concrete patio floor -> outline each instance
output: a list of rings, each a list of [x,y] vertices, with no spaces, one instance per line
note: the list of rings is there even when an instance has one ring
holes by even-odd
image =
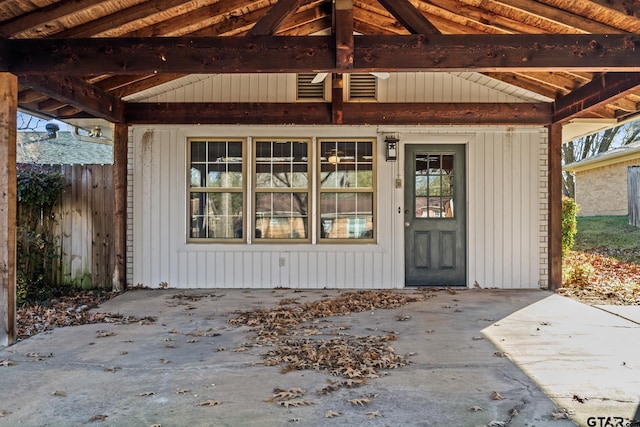
[[[81,425],[138,426],[487,426],[533,427],[583,425],[616,425],[617,419],[640,419],[640,325],[631,321],[640,308],[619,310],[609,307],[592,307],[544,291],[464,290],[434,292],[434,297],[393,309],[381,309],[322,319],[337,326],[348,326],[344,333],[363,336],[393,333],[398,339],[390,344],[412,362],[401,368],[386,370],[359,388],[341,388],[329,394],[317,394],[333,377],[326,372],[305,370],[282,373],[278,366],[264,366],[262,356],[269,348],[253,346],[242,352],[233,351],[252,338],[247,326],[236,327],[227,323],[235,311],[276,307],[281,300],[292,297],[302,302],[338,295],[340,291],[248,290],[219,289],[215,290],[132,290],[105,303],[95,311],[157,318],[154,323],[97,324],[63,328],[40,334],[0,351],[0,360],[17,363],[0,367],[0,416],[0,426],[77,426]],[[288,408],[267,401],[277,389],[303,388],[306,392],[304,399],[314,404]],[[574,420],[553,419],[565,407]],[[357,406],[347,401],[367,397],[371,403]],[[420,296],[426,293],[413,289],[392,292]],[[324,417],[328,410],[341,414],[333,418]],[[216,401],[216,406],[197,406],[205,401]],[[492,400],[493,391],[504,398]]]

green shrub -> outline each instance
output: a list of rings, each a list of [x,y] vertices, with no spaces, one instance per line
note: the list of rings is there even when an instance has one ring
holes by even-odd
[[[575,241],[575,236],[577,232],[577,220],[576,218],[579,208],[574,199],[566,197],[563,197],[562,202],[562,256],[565,257],[569,251],[573,249]]]
[[[51,211],[62,193],[65,183],[63,175],[58,171],[50,167],[34,165],[20,165],[17,170],[17,186],[18,204],[17,227],[17,298],[19,303],[30,301],[36,301],[49,297],[53,289],[51,282],[53,261],[57,256],[58,238],[52,234],[55,221]]]

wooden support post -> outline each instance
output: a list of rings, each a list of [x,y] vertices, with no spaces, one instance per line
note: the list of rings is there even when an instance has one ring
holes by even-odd
[[[354,46],[353,23],[353,7],[352,0],[336,0],[334,4],[334,21],[333,28],[336,39],[336,64],[337,68],[346,70],[353,69],[354,61]]]
[[[548,141],[548,220],[548,239],[549,281],[548,285],[550,290],[555,290],[562,286],[562,172],[562,159],[561,155],[562,135],[562,126],[559,122],[549,126]]]
[[[16,144],[18,81],[16,76],[9,73],[0,73],[0,347],[15,344],[16,332],[16,218],[17,213],[16,162]]]
[[[126,244],[127,232],[127,162],[128,128],[126,124],[116,123],[114,130],[113,147],[114,159],[113,176],[114,190],[113,194],[114,210],[114,269],[112,279],[112,287],[114,292],[124,292],[126,289],[126,258],[127,248]]]
[[[343,75],[339,73],[332,74],[332,124],[343,124],[344,119],[343,112],[343,108],[344,104],[343,99]]]

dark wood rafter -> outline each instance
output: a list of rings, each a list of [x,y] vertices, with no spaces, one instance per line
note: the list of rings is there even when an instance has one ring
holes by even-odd
[[[417,9],[407,0],[378,0],[380,4],[393,14],[394,17],[406,28],[413,34],[440,34],[441,32]]]
[[[640,73],[607,73],[596,77],[589,83],[556,100],[554,104],[554,110],[553,123],[562,123],[572,119],[580,115],[585,111],[593,110],[606,104],[622,99],[630,93],[637,90],[640,85]]]
[[[100,118],[117,123],[122,121],[124,109],[122,101],[105,92],[77,77],[69,76],[41,75],[20,76],[21,83],[49,96],[65,105],[76,107],[88,113]]]
[[[5,53],[0,60],[0,68],[18,74],[57,74],[70,75],[115,74],[281,72],[341,72],[335,63],[335,38],[331,36],[297,37],[281,36],[251,36],[247,37],[214,37],[192,38],[187,37],[133,38],[111,38],[23,40],[0,40],[0,52]],[[355,37],[353,71],[358,72],[381,71],[543,71],[595,71],[605,68],[612,71],[635,71],[639,65],[636,50],[640,49],[640,42],[632,35],[611,34],[607,35],[476,35],[472,38],[461,35],[434,35],[427,40],[424,35],[364,36]]]
[[[297,10],[304,1],[305,0],[279,0],[276,4],[272,6],[270,10],[256,23],[248,33],[250,35],[272,35],[280,28],[283,23],[296,13]]]
[[[445,124],[449,125],[468,124],[509,125],[549,125],[551,121],[552,103],[437,103],[433,104],[413,103],[352,103],[346,102],[341,105],[325,103],[186,103],[127,103],[125,111],[125,121],[130,124],[162,124],[166,123],[183,124],[301,124],[327,125],[334,124],[335,111],[342,111],[342,124],[358,125],[378,123],[391,124]]]
[[[127,8],[120,11],[62,31],[57,33],[49,37],[64,38],[90,37],[141,19],[147,18],[151,15],[176,7],[177,3],[175,0],[155,0],[153,1],[146,1]]]
[[[0,25],[0,35],[5,37],[12,36],[19,33],[42,26],[45,22],[53,21],[65,16],[78,12],[101,3],[105,0],[67,0],[69,1],[57,2],[42,8],[8,21]]]

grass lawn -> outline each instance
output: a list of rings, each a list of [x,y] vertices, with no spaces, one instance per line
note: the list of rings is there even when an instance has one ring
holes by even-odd
[[[628,224],[628,218],[625,216],[598,216],[596,217],[578,217],[577,223],[578,232],[576,236],[574,250],[577,251],[592,251],[603,248],[608,248],[623,252],[635,252],[636,256],[640,250],[640,227],[635,227]],[[631,257],[632,258],[622,260],[639,263],[640,259]]]
[[[578,231],[576,236],[574,249],[563,261],[563,287],[558,292],[585,302],[599,304],[640,305],[640,228],[629,226],[626,216],[602,216],[600,217],[586,217],[578,218]]]

